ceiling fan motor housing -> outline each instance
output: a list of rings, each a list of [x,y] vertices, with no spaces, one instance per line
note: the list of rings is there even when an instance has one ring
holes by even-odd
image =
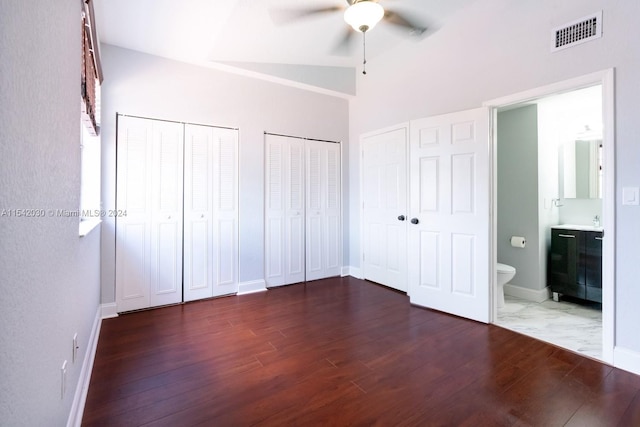
[[[358,0],[348,7],[344,14],[344,20],[355,30],[361,32],[365,32],[372,29],[384,16],[385,12],[383,7],[375,1],[371,0]]]

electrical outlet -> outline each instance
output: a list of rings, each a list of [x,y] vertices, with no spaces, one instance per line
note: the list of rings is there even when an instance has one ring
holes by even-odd
[[[61,399],[63,399],[66,392],[66,388],[67,370],[67,360],[65,360],[62,365],[61,370]]]
[[[76,332],[73,337],[73,341],[72,346],[73,344],[72,351],[72,363],[75,363],[77,358],[77,355],[79,347],[78,342],[78,337]]]

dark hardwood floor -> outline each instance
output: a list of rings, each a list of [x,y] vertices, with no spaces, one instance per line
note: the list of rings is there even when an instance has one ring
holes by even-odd
[[[368,282],[346,277],[300,284],[249,295],[228,297],[124,315],[103,322],[83,419],[83,426],[246,426],[253,425],[298,426],[316,425],[331,426],[361,425],[404,426],[640,426],[640,377],[493,325],[486,325],[410,305],[407,296]]]

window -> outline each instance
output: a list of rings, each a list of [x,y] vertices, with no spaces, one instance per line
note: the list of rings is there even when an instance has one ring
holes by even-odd
[[[81,97],[82,121],[88,129],[91,135],[99,136],[99,87],[102,81],[102,75],[99,51],[99,44],[95,24],[93,9],[93,0],[85,0],[82,15],[82,66]]]
[[[100,87],[102,80],[102,75],[99,52],[99,44],[95,24],[93,9],[93,0],[84,0],[81,16],[82,30],[82,59],[81,82],[81,182],[79,215],[80,219],[79,232],[80,236],[84,236],[99,224],[102,216],[100,197],[101,184],[100,179]]]

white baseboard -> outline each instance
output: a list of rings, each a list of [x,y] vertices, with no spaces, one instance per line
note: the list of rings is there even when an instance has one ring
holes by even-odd
[[[342,268],[342,276],[351,276],[359,279],[363,279],[362,272],[361,274],[361,269],[358,267],[351,266],[347,266]]]
[[[239,285],[238,293],[236,294],[241,295],[248,294],[252,293],[265,291],[267,290],[266,286],[266,282],[263,280],[255,280],[253,281],[241,282]]]
[[[519,286],[508,284],[504,284],[504,291],[505,295],[507,295],[539,303],[549,299],[550,295],[550,291],[548,287],[540,290],[536,290],[525,288]]]
[[[102,308],[100,305],[97,310],[92,329],[87,346],[80,374],[67,424],[67,427],[80,427],[82,420],[85,405],[93,367],[97,346],[102,320]]]
[[[614,349],[614,357],[613,359],[615,367],[623,370],[631,372],[635,374],[640,375],[640,353],[638,352],[616,346]]]
[[[341,271],[340,276],[343,277],[350,275],[349,272],[349,267],[347,266],[343,266],[342,268],[341,266]]]
[[[111,303],[106,303],[101,305],[101,315],[102,319],[112,318],[114,317],[118,317],[117,308],[117,306],[115,302]]]

